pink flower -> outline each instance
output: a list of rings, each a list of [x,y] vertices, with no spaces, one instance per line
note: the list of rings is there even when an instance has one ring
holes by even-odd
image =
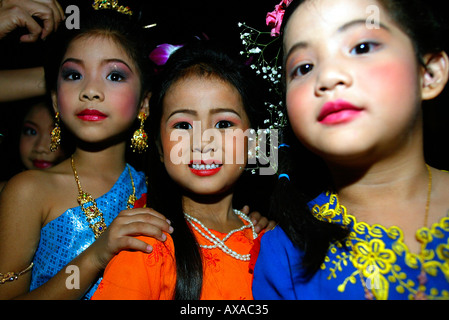
[[[182,45],[160,44],[162,45],[158,45],[150,54],[149,57],[156,65],[161,66],[165,64],[171,55],[172,54],[178,49],[182,47]]]
[[[271,27],[271,36],[275,37],[280,35],[280,30],[285,11],[285,10],[288,6],[293,0],[282,0],[279,4],[275,6],[275,10],[271,12],[268,12],[266,18],[266,22],[267,26]]]

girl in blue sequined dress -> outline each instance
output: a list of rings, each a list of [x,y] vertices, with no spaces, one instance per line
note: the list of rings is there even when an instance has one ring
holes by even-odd
[[[273,209],[280,225],[263,236],[254,272],[253,295],[258,299],[449,299],[449,174],[426,165],[423,148],[423,101],[433,99],[440,95],[448,81],[449,59],[441,44],[446,36],[438,33],[439,19],[431,13],[429,2],[417,0],[288,0],[281,3],[273,14],[282,17],[280,10],[288,4],[283,23],[283,43],[287,110],[293,138],[280,166],[285,174],[280,179]]]
[[[127,249],[149,252],[153,248],[132,236],[144,234],[164,240],[161,230],[171,232],[171,227],[163,216],[148,208],[137,208],[145,204],[146,186],[145,174],[137,171],[125,161],[125,149],[135,122],[142,123],[148,114],[147,75],[146,67],[147,57],[141,48],[140,25],[134,23],[133,17],[124,10],[120,12],[111,9],[101,10],[90,9],[91,13],[83,12],[80,30],[67,30],[55,39],[57,47],[52,54],[51,68],[47,69],[47,83],[52,90],[53,106],[58,116],[52,136],[52,147],[57,147],[60,131],[73,133],[76,149],[71,158],[46,171],[26,171],[12,178],[1,194],[0,217],[0,298],[59,299],[90,298],[108,261],[120,250]],[[132,145],[137,150],[145,146],[144,133],[136,130]]]

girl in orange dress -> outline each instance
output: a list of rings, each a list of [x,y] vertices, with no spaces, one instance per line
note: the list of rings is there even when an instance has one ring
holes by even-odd
[[[248,117],[254,117],[255,97],[260,97],[255,82],[246,66],[211,42],[196,41],[181,48],[172,54],[160,74],[150,102],[150,130],[154,142],[148,168],[149,185],[147,206],[163,210],[175,230],[164,243],[148,237],[138,237],[153,247],[153,252],[122,251],[112,259],[105,270],[103,279],[92,299],[252,299],[252,275],[249,268],[252,246],[258,236],[251,221],[238,210],[233,209],[239,195],[248,196],[251,190],[264,188],[243,188],[244,192],[237,192],[246,178],[242,178],[248,159],[252,127],[257,121]],[[254,197],[258,202],[268,197]],[[250,175],[250,179],[261,178]]]

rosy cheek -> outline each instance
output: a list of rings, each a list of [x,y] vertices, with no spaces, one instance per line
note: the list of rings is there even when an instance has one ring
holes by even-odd
[[[70,99],[69,95],[67,95],[60,91],[58,91],[57,102],[57,106],[59,111],[61,115],[61,117],[64,117],[65,112],[70,109]]]
[[[366,74],[369,74],[369,80],[366,84],[368,89],[374,92],[373,96],[384,97],[384,98],[393,99],[397,97],[398,102],[404,101],[405,97],[413,97],[417,90],[418,80],[413,62],[402,61],[404,63],[399,63],[396,61],[388,61],[366,69]]]
[[[314,110],[310,102],[311,100],[310,96],[312,95],[312,89],[306,86],[302,86],[300,87],[293,87],[288,89],[286,99],[287,109],[290,120],[293,124],[301,119],[304,119],[307,112]],[[308,105],[310,106],[307,109],[306,106]]]
[[[161,130],[161,142],[163,154],[164,161],[166,168],[176,165],[185,164],[189,164],[191,159],[190,149],[190,136],[189,131],[185,130],[176,130],[167,130],[169,131]]]
[[[129,93],[127,94],[112,94],[110,97],[110,101],[114,101],[115,104],[119,107],[118,110],[119,116],[120,116],[126,119],[130,118],[135,116],[137,108],[138,108],[139,101],[139,97],[138,96],[134,94]]]

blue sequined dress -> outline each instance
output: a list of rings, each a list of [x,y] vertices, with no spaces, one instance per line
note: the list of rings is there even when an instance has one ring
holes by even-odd
[[[307,282],[302,281],[300,263],[303,253],[290,240],[285,232],[279,227],[267,232],[262,236],[259,254],[254,268],[253,295],[255,299],[318,300],[329,300],[346,299],[352,300],[368,298],[366,288],[373,298],[381,300],[388,299],[393,300],[414,299],[419,290],[424,290],[426,299],[441,300],[449,300],[449,212],[436,223],[428,228],[424,227],[417,230],[416,237],[425,244],[424,259],[417,254],[410,252],[403,240],[403,233],[401,229],[394,226],[387,228],[380,225],[371,225],[357,221],[355,217],[347,213],[345,207],[339,204],[337,195],[332,193],[324,193],[309,204],[314,215],[319,219],[346,226],[351,230],[345,246],[335,243],[331,244],[320,270]],[[421,289],[419,280],[422,269],[425,273],[425,283]]]
[[[33,260],[34,264],[32,271],[32,275],[30,287],[30,291],[35,289],[44,284],[95,241],[95,237],[80,206],[67,210],[57,218],[46,225],[42,228],[38,247]],[[123,210],[127,209],[127,202],[129,195],[133,193],[128,167],[125,167],[119,178],[109,192],[98,198],[96,202],[99,209],[103,214],[106,225],[109,226],[116,216]],[[136,190],[136,196],[139,200],[143,194],[146,194],[146,181],[144,173],[138,172],[129,165]],[[101,277],[89,290],[82,299],[90,299],[100,282]],[[67,276],[70,276],[73,270],[67,268]]]

